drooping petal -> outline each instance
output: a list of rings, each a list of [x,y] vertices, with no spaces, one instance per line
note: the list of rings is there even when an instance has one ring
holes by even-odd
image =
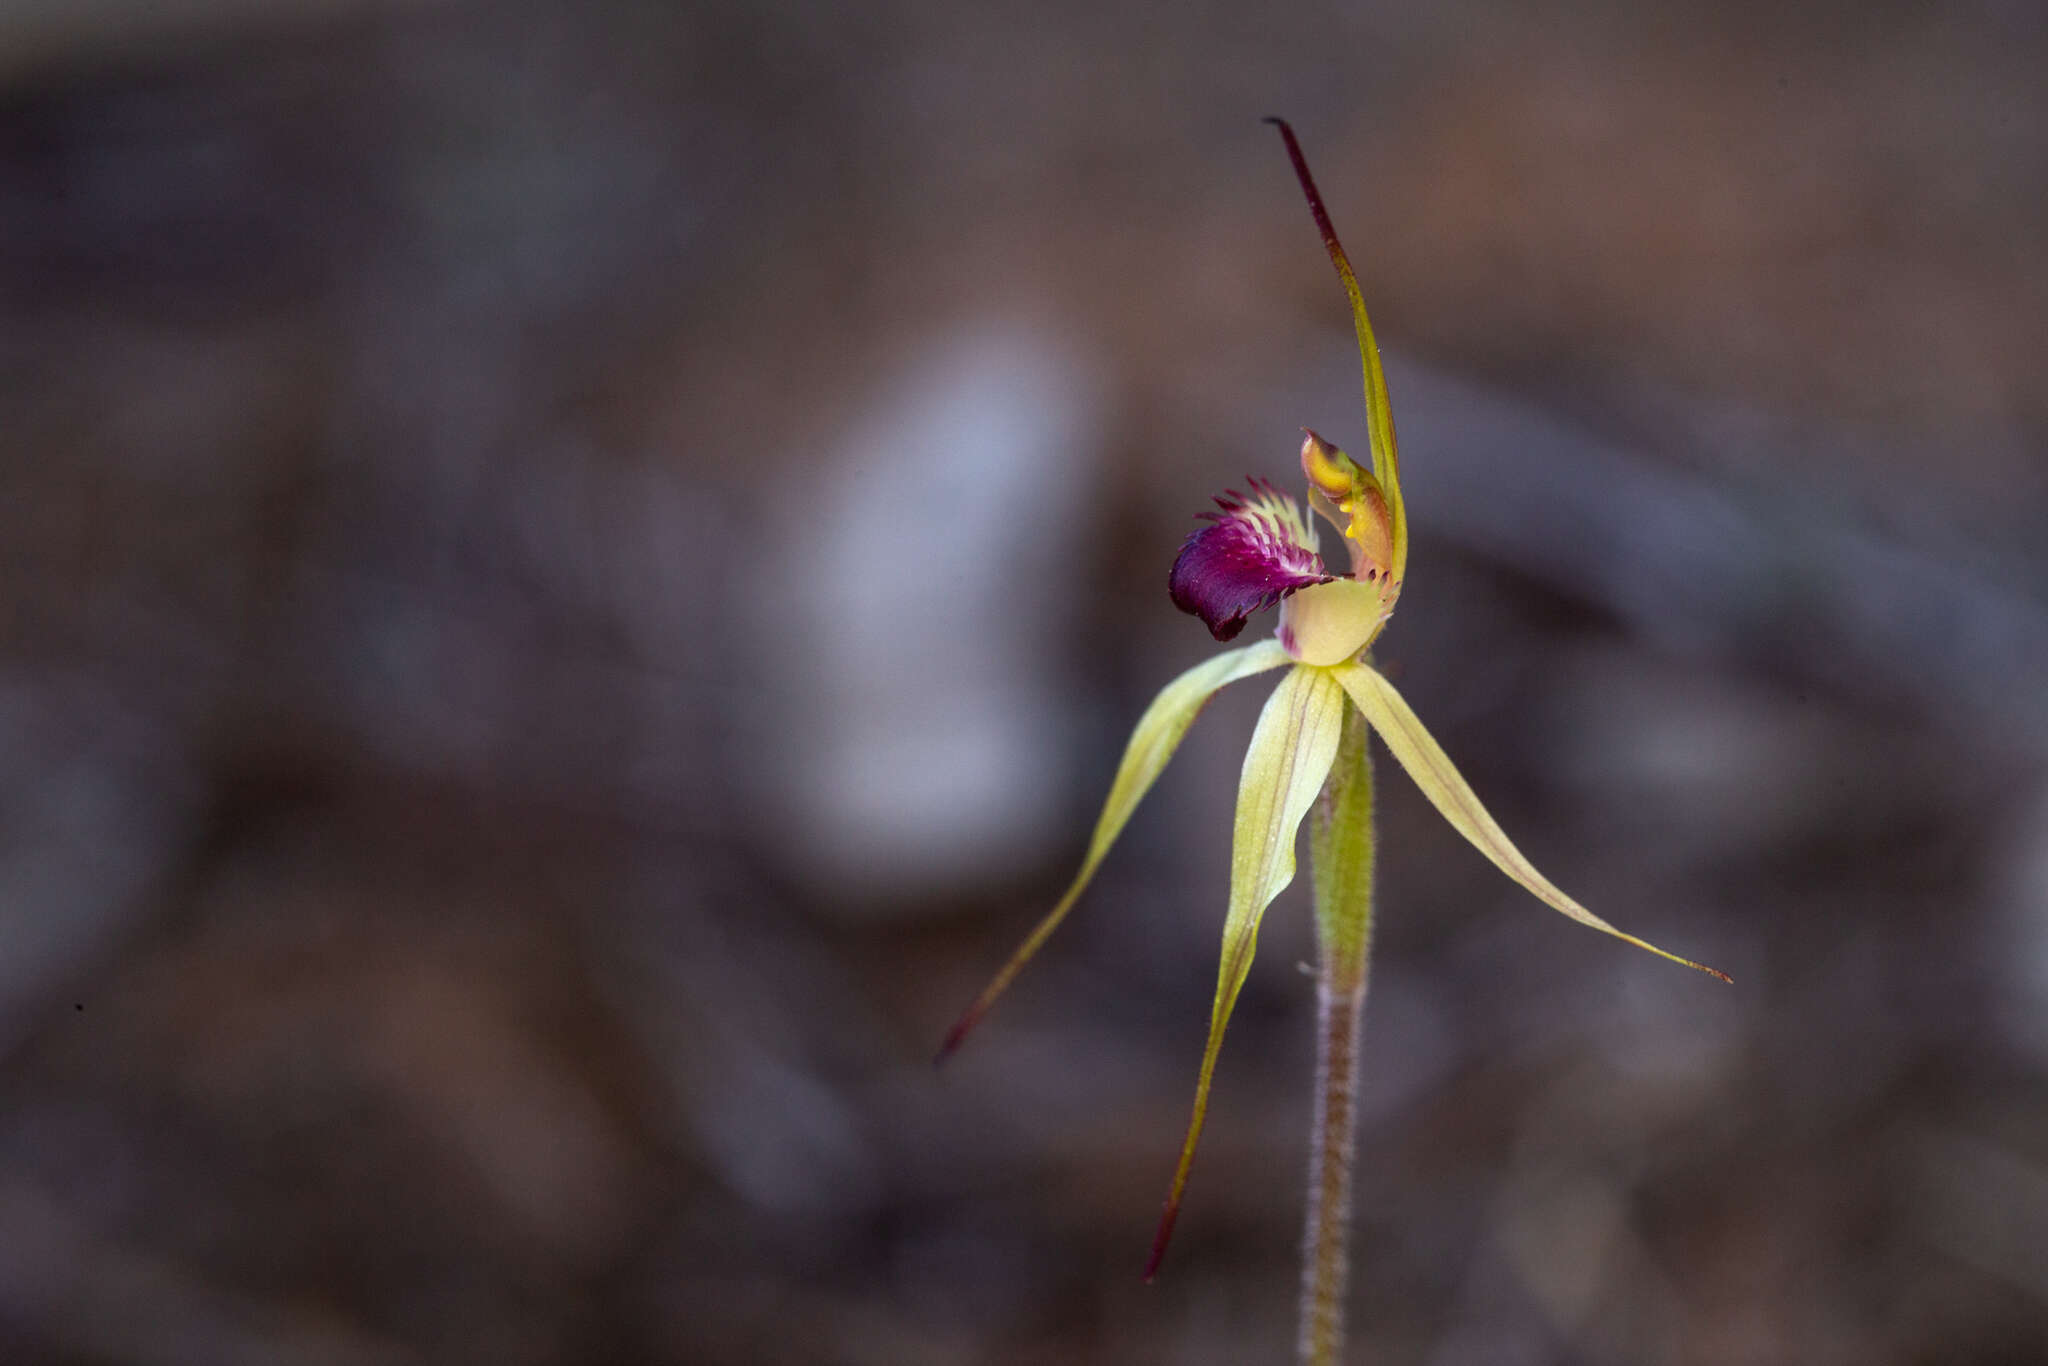
[[[1400,488],[1398,452],[1383,366],[1357,278],[1337,235],[1291,127],[1283,119],[1269,118],[1279,129],[1328,254],[1348,296],[1361,355],[1373,471],[1385,494],[1390,522],[1392,573],[1397,582],[1405,580],[1408,533],[1404,499]]]
[[[1328,670],[1299,666],[1290,672],[1263,708],[1242,769],[1233,839],[1231,888],[1218,981],[1190,1124],[1145,1274],[1147,1281],[1156,1273],[1172,1232],[1203,1125],[1213,1073],[1226,1025],[1253,958],[1260,921],[1266,907],[1294,877],[1296,835],[1302,819],[1324,784],[1337,752],[1346,705],[1343,694]]]
[[[1277,642],[1269,640],[1216,656],[1184,672],[1160,692],[1135,726],[1079,871],[1064,894],[949,1031],[934,1061],[944,1062],[1071,910],[1146,792],[1170,760],[1197,715],[1213,694],[1230,683],[1291,662]]]
[[[1215,499],[1220,511],[1200,515],[1211,524],[1189,535],[1170,572],[1169,587],[1173,603],[1181,610],[1200,617],[1218,640],[1233,640],[1251,614],[1272,606],[1293,591],[1332,580],[1317,552],[1315,536],[1294,501],[1263,480],[1252,479],[1250,498],[1231,491]]]
[[[1670,960],[1728,981],[1727,974],[1671,953],[1614,927],[1579,904],[1546,879],[1516,848],[1485,809],[1407,703],[1383,676],[1366,664],[1354,663],[1330,670],[1390,750],[1441,814],[1494,864],[1539,899],[1573,919]]]

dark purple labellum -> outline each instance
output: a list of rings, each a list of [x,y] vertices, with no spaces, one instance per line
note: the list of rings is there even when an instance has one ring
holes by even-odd
[[[1211,524],[1189,535],[1170,572],[1169,593],[1176,608],[1201,618],[1219,642],[1236,638],[1251,614],[1269,608],[1296,590],[1334,580],[1307,541],[1308,534],[1295,503],[1264,480],[1252,479],[1250,499],[1231,491],[1215,500],[1221,511],[1200,515]]]

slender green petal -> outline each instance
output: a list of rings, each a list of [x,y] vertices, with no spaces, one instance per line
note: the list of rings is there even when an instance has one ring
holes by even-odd
[[[1223,952],[1208,1039],[1200,1067],[1192,1117],[1145,1275],[1148,1281],[1158,1268],[1171,1234],[1203,1124],[1214,1067],[1226,1025],[1253,958],[1260,919],[1266,907],[1294,877],[1296,837],[1301,821],[1320,791],[1336,756],[1345,709],[1344,695],[1327,669],[1301,665],[1290,672],[1266,704],[1251,741],[1241,776],[1233,840],[1231,892],[1223,939]]]
[[[943,1062],[955,1049],[1062,921],[1085,889],[1146,792],[1169,762],[1189,727],[1210,698],[1225,685],[1291,662],[1277,641],[1269,640],[1218,655],[1184,672],[1160,692],[1135,726],[1080,869],[1063,896],[949,1031],[934,1061]]]
[[[1331,670],[1397,759],[1443,816],[1493,863],[1539,899],[1573,919],[1670,960],[1729,981],[1726,974],[1671,953],[1620,930],[1592,913],[1553,885],[1520,853],[1486,810],[1406,702],[1383,676],[1366,664],[1354,663]]]

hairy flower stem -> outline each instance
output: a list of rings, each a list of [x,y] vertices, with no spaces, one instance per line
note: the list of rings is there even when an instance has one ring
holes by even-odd
[[[1333,1366],[1341,1360],[1345,1335],[1344,1310],[1347,1290],[1351,1175],[1355,1146],[1358,1063],[1371,941],[1374,849],[1372,777],[1368,726],[1356,711],[1346,715],[1338,754],[1312,819],[1310,844],[1318,946],[1318,1050],[1304,1242],[1304,1269],[1298,1360],[1306,1366]]]

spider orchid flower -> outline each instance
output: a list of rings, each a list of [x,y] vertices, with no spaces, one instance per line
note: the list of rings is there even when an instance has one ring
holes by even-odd
[[[1555,887],[1511,842],[1395,687],[1363,657],[1395,611],[1407,567],[1408,527],[1384,372],[1358,284],[1291,129],[1277,123],[1328,253],[1348,295],[1362,358],[1370,461],[1362,464],[1306,428],[1300,452],[1308,508],[1340,534],[1345,554],[1334,566],[1323,556],[1314,524],[1293,499],[1265,480],[1251,478],[1248,493],[1227,491],[1182,546],[1168,579],[1174,605],[1201,619],[1218,641],[1235,640],[1254,613],[1279,606],[1276,637],[1210,658],[1171,681],[1138,719],[1078,872],[1064,894],[948,1033],[938,1057],[948,1057],[1068,914],[1201,709],[1222,687],[1261,673],[1286,670],[1256,723],[1240,779],[1220,969],[1191,1117],[1145,1276],[1156,1273],[1173,1228],[1205,1118],[1214,1067],[1229,1017],[1248,974],[1263,912],[1294,877],[1296,833],[1336,763],[1346,710],[1353,707],[1450,824],[1510,878],[1569,918],[1726,982],[1727,976],[1619,930]]]

